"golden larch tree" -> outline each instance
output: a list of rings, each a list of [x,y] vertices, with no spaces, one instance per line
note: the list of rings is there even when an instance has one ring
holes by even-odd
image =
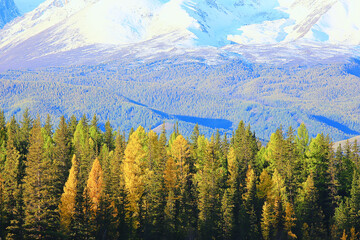
[[[60,223],[62,228],[65,232],[67,232],[71,229],[69,229],[71,221],[75,213],[76,197],[78,187],[78,183],[79,165],[75,154],[72,159],[72,167],[71,167],[68,179],[64,187],[64,191],[61,197],[59,208],[60,219]]]

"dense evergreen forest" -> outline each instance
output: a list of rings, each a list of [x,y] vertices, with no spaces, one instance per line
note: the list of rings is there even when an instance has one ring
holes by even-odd
[[[360,239],[360,163],[359,148],[357,142],[333,149],[331,139],[321,133],[311,140],[304,123],[297,130],[277,128],[266,146],[262,146],[248,125],[241,121],[232,136],[222,135],[218,132],[208,139],[201,134],[197,125],[189,138],[182,136],[176,125],[168,140],[165,130],[159,135],[140,127],[127,133],[114,130],[109,121],[105,124],[105,131],[100,130],[96,115],[90,120],[85,115],[81,119],[61,117],[58,126],[52,126],[50,116],[43,125],[38,118],[33,119],[26,109],[21,120],[5,119],[4,112],[0,111],[0,239],[265,239]]]

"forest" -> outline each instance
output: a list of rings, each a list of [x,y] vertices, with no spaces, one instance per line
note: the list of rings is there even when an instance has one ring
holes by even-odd
[[[0,239],[265,239],[352,239],[360,239],[360,156],[357,142],[345,144],[334,149],[330,136],[320,133],[312,139],[304,123],[298,129],[278,127],[264,147],[249,126],[241,120],[232,134],[221,134],[217,130],[209,139],[202,135],[197,124],[189,136],[183,136],[176,123],[172,132],[163,131],[159,134],[140,126],[127,132],[114,129],[108,120],[104,128],[100,128],[97,116],[77,118],[73,116],[69,118],[61,117],[55,127],[50,116],[42,123],[39,117],[33,117],[27,109],[20,118],[5,119],[4,111],[0,111]]]
[[[186,136],[190,136],[194,127],[198,123],[200,132],[209,139],[216,128],[223,135],[226,131],[229,135],[236,128],[240,119],[250,125],[258,138],[268,141],[271,135],[281,124],[286,130],[289,126],[298,127],[300,122],[306,124],[312,138],[318,132],[328,133],[334,142],[360,135],[360,84],[359,61],[351,62],[347,64],[289,65],[256,64],[238,60],[225,60],[213,65],[204,63],[199,59],[190,60],[185,56],[174,58],[141,62],[132,60],[111,62],[92,66],[87,65],[29,70],[11,70],[0,73],[0,107],[3,111],[9,120],[13,114],[19,120],[24,109],[29,108],[35,117],[38,113],[43,123],[48,113],[56,124],[63,114],[67,119],[74,115],[79,119],[85,114],[90,118],[96,113],[101,125],[109,120],[114,128],[129,132],[131,128],[140,125],[146,129],[160,127],[163,121],[172,125],[178,122],[181,133]]]

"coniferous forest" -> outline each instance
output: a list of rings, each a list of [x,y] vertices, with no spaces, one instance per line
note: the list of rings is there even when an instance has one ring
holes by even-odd
[[[114,130],[109,121],[105,125],[105,131],[101,130],[96,115],[91,120],[84,116],[80,119],[62,117],[54,127],[49,116],[43,124],[26,110],[20,120],[4,118],[4,112],[0,111],[0,239],[265,239],[360,239],[360,157],[357,143],[349,143],[334,149],[330,137],[320,134],[311,139],[304,123],[296,130],[279,128],[272,134],[269,142],[264,147],[247,124],[241,121],[231,136],[222,135],[218,132],[209,138],[203,136],[196,125],[191,136],[183,136],[175,125],[170,137],[164,130],[160,135],[141,126],[127,133]]]

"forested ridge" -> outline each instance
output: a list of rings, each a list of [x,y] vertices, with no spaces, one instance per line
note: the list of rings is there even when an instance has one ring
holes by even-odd
[[[274,132],[266,146],[262,146],[249,126],[241,121],[231,136],[217,132],[208,138],[201,134],[197,124],[190,136],[182,136],[176,123],[168,140],[165,130],[159,135],[140,126],[128,133],[114,130],[108,120],[104,132],[100,129],[96,115],[90,120],[84,115],[81,119],[61,117],[57,126],[53,126],[50,117],[42,124],[39,117],[33,119],[27,109],[19,122],[13,115],[11,119],[5,119],[4,112],[0,110],[0,239],[265,239],[360,239],[360,160],[358,143],[348,143],[334,150],[332,140],[322,133],[311,139],[304,123],[296,130],[290,128],[285,130],[280,127]]]
[[[290,65],[255,64],[237,60],[231,61],[225,60],[221,63],[212,65],[190,60],[185,56],[177,58],[136,62],[130,59],[91,66],[87,65],[31,70],[0,72],[0,109],[4,109],[7,119],[14,115],[20,120],[23,109],[28,108],[32,112],[40,115],[40,119],[44,122],[48,113],[52,119],[57,120],[63,115],[68,118],[74,114],[78,119],[85,113],[90,119],[95,112],[101,124],[109,120],[114,128],[129,132],[131,127],[141,125],[146,129],[158,127],[164,121],[169,124],[179,123],[179,129],[183,135],[189,136],[197,122],[201,133],[209,138],[216,128],[222,133],[230,133],[235,130],[240,119],[251,125],[259,138],[268,141],[271,135],[281,124],[286,130],[289,126],[298,127],[301,122],[305,123],[313,138],[317,132],[329,134],[334,141],[338,141],[360,135],[360,71],[360,62],[356,60],[348,64]]]

